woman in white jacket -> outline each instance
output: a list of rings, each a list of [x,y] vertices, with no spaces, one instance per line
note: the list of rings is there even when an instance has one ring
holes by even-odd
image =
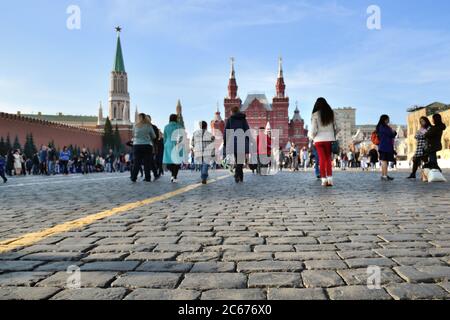
[[[319,161],[320,173],[322,181],[322,186],[333,187],[332,168],[332,144],[336,139],[336,129],[334,112],[330,106],[324,98],[319,98],[314,106],[311,123],[313,124],[310,133],[310,138],[314,141],[319,157]]]

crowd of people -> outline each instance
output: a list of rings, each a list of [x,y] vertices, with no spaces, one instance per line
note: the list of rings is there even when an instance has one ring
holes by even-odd
[[[72,150],[65,146],[58,152],[54,147],[42,145],[38,152],[31,157],[26,157],[21,149],[10,150],[5,157],[0,154],[0,168],[5,184],[7,180],[6,176],[42,175],[46,176],[63,174],[64,175],[80,173],[81,174],[87,174],[101,172],[123,172],[131,169],[132,153],[121,153],[116,157],[115,153],[111,149],[106,156],[96,155],[90,152],[85,148],[81,149],[80,154],[75,154]]]
[[[73,174],[88,174],[98,172],[122,172],[129,171],[131,182],[137,182],[139,173],[145,182],[159,179],[167,169],[171,174],[170,181],[176,184],[180,170],[186,169],[200,171],[200,179],[203,184],[207,183],[210,168],[230,168],[234,175],[236,183],[242,183],[244,179],[244,167],[248,167],[254,173],[264,175],[272,170],[279,171],[286,169],[296,171],[314,168],[315,174],[325,187],[334,186],[333,169],[338,168],[342,170],[353,168],[365,171],[381,169],[381,179],[387,182],[395,179],[389,175],[389,169],[395,167],[397,161],[394,143],[397,133],[390,125],[389,115],[382,115],[371,137],[372,143],[371,147],[346,150],[340,146],[337,137],[338,133],[334,111],[324,98],[319,98],[315,104],[312,115],[309,146],[300,148],[293,143],[286,154],[282,147],[272,146],[273,139],[271,129],[262,128],[255,134],[245,134],[250,128],[245,115],[238,106],[231,109],[232,113],[226,123],[222,146],[217,150],[216,137],[210,132],[206,121],[201,121],[186,149],[187,134],[177,114],[170,115],[169,122],[162,131],[155,125],[149,115],[139,114],[133,130],[133,139],[126,144],[131,150],[118,154],[111,150],[104,155],[95,155],[84,148],[75,154],[66,146],[60,152],[51,146],[41,146],[40,150],[27,160],[21,150],[10,150],[5,157],[0,154],[0,176],[6,184],[7,176]],[[433,123],[425,116],[420,119],[420,128],[415,137],[417,142],[410,179],[415,179],[419,167],[440,170],[437,159],[437,152],[442,150],[441,138],[446,127],[438,113],[432,117]],[[222,153],[223,160],[219,162],[218,152]]]

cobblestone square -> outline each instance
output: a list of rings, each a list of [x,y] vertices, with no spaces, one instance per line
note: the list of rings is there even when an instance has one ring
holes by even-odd
[[[171,184],[166,176],[155,182],[131,184],[127,174],[107,174],[61,177],[31,177],[14,179],[0,188],[0,299],[175,300],[247,300],[376,299],[449,299],[450,255],[450,188],[448,183],[426,184],[405,179],[407,171],[393,172],[394,182],[381,182],[378,172],[336,172],[334,188],[323,188],[310,172],[284,172],[271,176],[255,176],[246,171],[245,184],[236,184],[227,171],[212,171],[210,184],[200,186],[198,173],[181,172],[178,184]],[[379,288],[373,280],[370,270],[379,270]]]

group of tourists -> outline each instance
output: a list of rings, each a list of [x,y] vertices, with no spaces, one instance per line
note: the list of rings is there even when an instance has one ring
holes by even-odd
[[[438,164],[437,152],[442,151],[442,137],[443,133],[446,129],[446,126],[443,122],[440,114],[434,114],[432,118],[434,124],[425,116],[420,118],[420,129],[416,132],[415,138],[417,143],[416,147],[416,151],[413,157],[413,166],[411,174],[407,179],[416,179],[416,175],[417,171],[421,166],[428,169],[441,170]]]
[[[57,151],[55,147],[43,145],[40,149],[29,158],[19,149],[10,150],[5,157],[0,154],[0,163],[2,167],[2,172],[8,176],[15,176],[19,177],[29,175],[36,175],[49,176],[53,175],[84,174],[104,172],[122,172],[130,170],[132,158],[131,153],[122,153],[116,157],[112,150],[104,157],[100,155],[96,155],[83,148],[77,153],[65,145],[61,151]],[[4,183],[8,180],[4,178]]]
[[[222,167],[231,169],[234,174],[235,182],[241,184],[244,180],[244,167],[248,166],[254,173],[262,174],[274,170],[279,171],[287,167],[294,171],[314,167],[315,174],[324,187],[333,187],[333,167],[345,170],[349,168],[360,168],[364,171],[369,169],[376,170],[378,163],[381,168],[381,179],[387,182],[395,179],[389,175],[389,167],[396,164],[396,153],[394,143],[397,133],[390,125],[389,115],[382,115],[371,138],[372,142],[370,149],[362,148],[345,152],[340,146],[337,138],[338,132],[334,111],[324,98],[318,98],[314,106],[309,135],[311,142],[308,148],[304,147],[300,149],[293,143],[286,156],[282,147],[273,147],[271,129],[261,128],[256,135],[246,133],[250,128],[245,115],[238,106],[232,108],[231,115],[226,122],[221,150],[223,158]],[[216,137],[210,132],[206,121],[201,121],[197,130],[193,133],[191,141],[187,141],[187,135],[179,116],[175,114],[170,115],[169,122],[162,131],[153,124],[150,116],[140,113],[133,130],[133,139],[126,145],[132,148],[132,152],[117,155],[111,149],[104,157],[92,155],[85,147],[75,156],[66,146],[59,152],[50,146],[43,146],[31,159],[26,159],[20,150],[11,150],[5,158],[0,155],[0,177],[7,183],[7,175],[39,174],[44,175],[78,173],[86,174],[96,172],[123,172],[129,170],[131,182],[137,182],[139,173],[146,182],[159,179],[167,168],[171,175],[170,182],[177,183],[179,172],[182,168],[189,169],[186,150],[190,150],[192,165],[200,174],[200,179],[203,184],[207,183],[210,168],[220,166],[217,162],[217,148]],[[416,134],[417,146],[413,161],[412,173],[407,179],[415,179],[419,167],[440,170],[437,159],[437,152],[442,150],[441,138],[446,127],[439,113],[432,116],[432,122],[426,117],[420,118],[420,128]]]

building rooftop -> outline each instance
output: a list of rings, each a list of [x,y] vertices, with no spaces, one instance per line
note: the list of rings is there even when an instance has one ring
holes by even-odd
[[[246,99],[243,105],[242,106],[241,111],[244,112],[247,110],[250,105],[255,99],[259,101],[267,111],[272,111],[272,106],[269,102],[265,94],[261,93],[251,93],[253,94],[248,94]]]
[[[433,115],[433,114],[445,111],[450,109],[450,105],[439,102],[435,102],[425,106],[415,106],[408,109],[406,110],[411,113],[414,112],[421,110],[426,109],[427,116]]]

